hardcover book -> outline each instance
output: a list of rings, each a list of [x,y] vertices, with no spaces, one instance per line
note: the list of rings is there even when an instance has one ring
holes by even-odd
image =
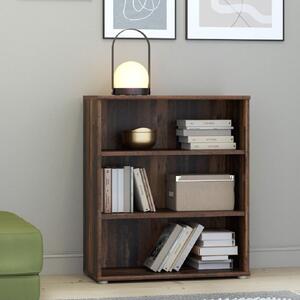
[[[144,264],[144,265],[152,270],[152,271],[157,272],[175,242],[180,234],[183,228],[180,225],[176,224],[171,224],[164,230],[157,242],[154,249],[150,255],[146,260]]]

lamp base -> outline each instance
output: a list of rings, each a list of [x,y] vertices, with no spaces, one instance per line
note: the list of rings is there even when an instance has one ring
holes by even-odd
[[[112,94],[115,95],[128,95],[126,96],[150,95],[150,88],[114,88]]]

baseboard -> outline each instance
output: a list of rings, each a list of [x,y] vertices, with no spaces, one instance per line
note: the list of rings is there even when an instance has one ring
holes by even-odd
[[[82,274],[83,272],[83,254],[77,253],[70,253],[66,254],[49,254],[44,255],[44,265],[42,274],[45,275],[59,275],[78,274]]]
[[[293,267],[300,266],[300,246],[296,246],[294,247],[288,247],[266,248],[254,248],[250,250],[250,262],[251,268],[283,267]],[[70,253],[66,254],[50,254],[44,256],[44,266],[42,274],[47,275],[55,275],[78,274],[82,274],[83,264],[83,254],[79,253]]]
[[[300,246],[294,246],[292,247],[287,247],[265,248],[255,248],[251,249],[250,254],[250,264],[252,268],[276,267],[300,267]]]

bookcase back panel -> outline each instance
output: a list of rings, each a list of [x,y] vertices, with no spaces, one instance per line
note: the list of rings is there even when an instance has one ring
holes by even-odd
[[[200,218],[174,219],[170,220],[166,219],[160,220],[141,220],[135,221],[131,220],[105,221],[103,225],[102,262],[101,263],[103,268],[121,268],[130,267],[134,268],[143,266],[145,260],[154,248],[157,241],[164,228],[171,223],[186,223],[193,222],[202,224],[207,229],[220,229],[237,230],[236,225],[238,218],[225,218]],[[242,257],[242,252],[239,258],[235,257],[235,267],[240,268],[240,260]],[[237,245],[240,246],[239,236],[237,233]]]
[[[122,167],[127,165],[139,168],[145,168],[148,176],[149,182],[154,199],[157,208],[166,208],[166,201],[168,190],[167,179],[168,181],[168,175],[173,174],[183,175],[188,174],[226,174],[235,175],[236,182],[235,187],[236,202],[235,209],[238,210],[243,210],[243,184],[244,180],[243,169],[241,166],[245,162],[244,157],[234,156],[223,156],[221,155],[216,157],[212,156],[201,156],[151,157],[104,157],[102,160],[103,167],[115,168]]]
[[[123,131],[130,130],[141,127],[147,127],[157,130],[157,141],[154,149],[175,149],[179,148],[176,137],[176,121],[180,119],[232,119],[234,128],[233,133],[239,149],[245,150],[245,142],[241,138],[244,129],[243,122],[243,111],[244,101],[210,101],[166,100],[156,101],[152,100],[136,101],[132,100],[128,101],[123,100],[115,101],[102,101],[102,149],[109,150],[122,149],[121,135]]]

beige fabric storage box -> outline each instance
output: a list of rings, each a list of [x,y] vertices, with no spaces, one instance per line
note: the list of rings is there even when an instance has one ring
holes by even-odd
[[[168,183],[168,196],[167,207],[172,210],[179,211],[203,211],[226,210],[234,210],[235,199],[234,188],[235,179],[233,175],[170,175]]]

